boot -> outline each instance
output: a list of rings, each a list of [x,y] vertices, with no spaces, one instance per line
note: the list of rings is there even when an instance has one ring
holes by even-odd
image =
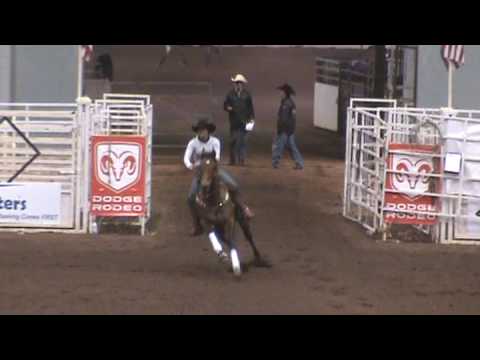
[[[255,215],[251,209],[245,204],[243,202],[241,199],[241,197],[238,192],[233,192],[235,193],[231,193],[232,199],[235,205],[239,207],[243,213],[243,214],[247,219],[251,219],[255,217]]]

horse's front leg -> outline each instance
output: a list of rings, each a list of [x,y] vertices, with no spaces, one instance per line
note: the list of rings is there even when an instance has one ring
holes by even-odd
[[[208,237],[214,251],[219,258],[222,263],[230,263],[230,261],[227,252],[224,251],[222,244],[225,244],[225,230],[223,224],[219,224],[217,220],[217,216],[210,211],[203,214],[204,216],[205,225],[204,226],[207,231]]]
[[[232,264],[233,271],[236,276],[240,276],[242,273],[242,271],[238,251],[236,246],[235,237],[235,217],[231,216],[227,221],[225,227],[225,240],[228,245],[230,249],[230,257]]]

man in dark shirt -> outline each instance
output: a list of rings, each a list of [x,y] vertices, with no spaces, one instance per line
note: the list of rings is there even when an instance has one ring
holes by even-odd
[[[250,94],[244,87],[247,82],[246,78],[240,74],[231,80],[234,84],[234,88],[228,94],[224,103],[224,110],[229,113],[230,129],[230,165],[234,165],[238,164],[244,166],[246,158],[246,138],[247,132],[246,127],[247,123],[254,121],[255,116],[252,98]]]
[[[272,161],[274,169],[278,168],[280,160],[287,145],[291,151],[292,157],[296,163],[295,170],[302,170],[304,167],[304,161],[296,145],[295,139],[296,121],[296,106],[292,98],[295,93],[294,89],[290,85],[286,84],[279,87],[279,90],[283,91],[284,95],[282,98],[278,114],[277,131],[277,137],[275,145],[273,149],[273,157]]]

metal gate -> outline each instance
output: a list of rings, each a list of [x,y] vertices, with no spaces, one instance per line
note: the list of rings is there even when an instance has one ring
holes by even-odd
[[[93,135],[137,135],[146,137],[147,152],[145,202],[146,200],[146,216],[139,219],[138,224],[145,235],[145,226],[151,214],[152,119],[153,111],[149,96],[139,95],[106,94],[103,100],[98,100],[93,105],[89,99],[80,99],[78,104],[34,104],[0,103],[0,188],[5,189],[0,195],[0,201],[7,188],[23,186],[39,190],[42,186],[54,186],[59,199],[58,213],[59,218],[54,224],[38,222],[34,224],[20,221],[0,214],[0,229],[5,230],[37,232],[48,231],[85,233],[93,230],[89,199],[91,188],[91,180],[92,152],[90,140]],[[15,203],[15,199],[6,201],[8,209]],[[36,201],[36,206],[42,206]]]
[[[404,224],[410,223],[424,233],[429,235],[433,241],[445,244],[480,244],[480,173],[480,160],[477,149],[480,142],[480,111],[466,110],[405,108],[397,107],[395,102],[391,103],[392,107],[383,107],[365,106],[366,99],[358,100],[364,106],[356,108],[354,100],[348,110],[344,205],[344,216],[362,225],[371,233],[381,233],[385,236],[388,230],[388,218],[395,217],[412,220],[400,222]],[[391,206],[385,200],[393,195],[397,195],[410,199],[401,206]],[[395,177],[406,186],[390,186],[389,181]],[[392,160],[397,156],[405,160],[401,166],[394,166]],[[432,200],[428,206],[418,200],[424,198]],[[430,162],[429,171],[422,165]],[[372,102],[381,102],[386,100],[372,100]]]
[[[139,218],[137,222],[126,219],[123,221],[128,221],[134,225],[140,226],[142,235],[146,234],[146,225],[151,216],[152,208],[152,150],[153,146],[152,142],[153,126],[153,106],[148,95],[114,94],[105,94],[102,100],[96,100],[92,106],[91,119],[92,126],[90,130],[90,136],[97,135],[119,135],[142,136],[146,137],[146,145],[147,149],[146,154],[146,187],[145,191],[146,203],[146,216]],[[97,232],[103,219],[95,219],[92,215],[89,218],[89,229],[93,232]]]
[[[315,96],[314,125],[321,128],[338,132],[342,135],[345,135],[347,120],[347,110],[352,99],[364,98],[371,99],[375,97],[375,88],[376,70],[375,58],[372,52],[368,50],[356,60],[342,61],[320,58],[316,58],[316,73]],[[412,107],[416,106],[417,88],[418,46],[396,45],[387,45],[387,57],[385,61],[387,68],[386,80],[384,84],[386,99],[396,100],[399,106],[407,106]]]
[[[50,230],[80,232],[86,231],[85,215],[87,210],[84,195],[88,188],[87,181],[82,170],[85,163],[88,159],[85,134],[83,126],[85,118],[84,109],[76,104],[0,104],[0,137],[0,183],[52,183],[61,185],[61,213],[59,225],[40,226]],[[39,231],[38,226],[32,226],[19,221],[1,222],[0,227],[8,229],[16,229],[20,228],[33,231]]]

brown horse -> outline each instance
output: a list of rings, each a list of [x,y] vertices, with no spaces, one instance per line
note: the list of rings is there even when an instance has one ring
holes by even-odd
[[[254,257],[253,265],[259,267],[272,267],[261,255],[255,244],[248,220],[240,209],[233,203],[227,187],[221,180],[218,174],[218,163],[214,152],[212,153],[203,153],[201,157],[201,163],[198,169],[200,177],[200,190],[197,196],[196,202],[196,206],[199,217],[206,224],[205,229],[209,232],[209,237],[214,249],[219,257],[223,260],[228,260],[228,256],[224,251],[220,243],[221,242],[227,245],[230,251],[230,258],[235,275],[240,276],[242,272],[235,240],[235,225],[238,223],[251,247]]]

